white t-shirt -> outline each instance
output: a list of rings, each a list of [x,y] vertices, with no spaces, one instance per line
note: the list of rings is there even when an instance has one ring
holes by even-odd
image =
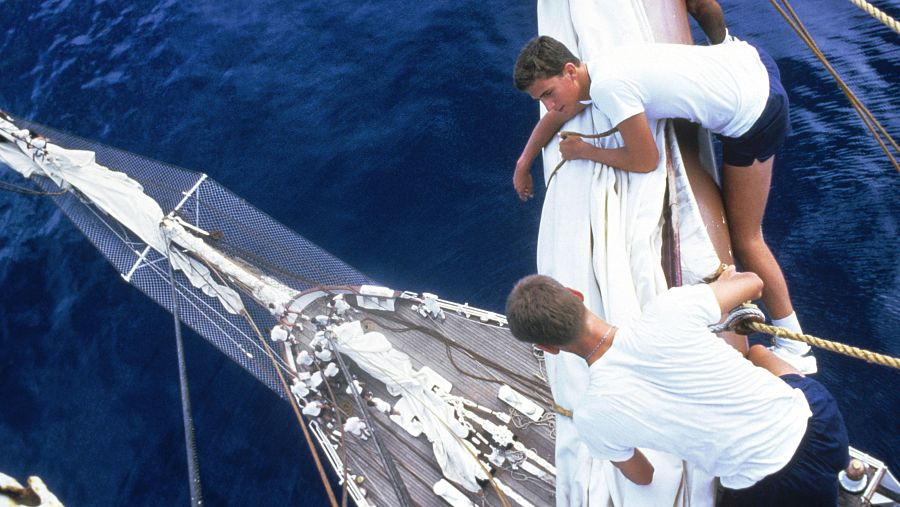
[[[647,44],[617,47],[606,53],[602,59],[586,62],[591,81],[590,94],[594,106],[609,119],[612,126],[640,112],[646,112],[648,119],[681,118],[688,119],[724,136],[737,137],[747,132],[764,110],[769,94],[768,74],[755,48],[743,41],[707,46],[696,46],[677,44]]]
[[[633,323],[618,330],[612,345],[603,356],[590,366],[590,387],[574,409],[574,422],[581,438],[595,458],[624,461],[632,457],[635,448],[651,448],[678,456],[721,478],[722,485],[735,489],[748,487],[780,469],[789,462],[801,440],[811,413],[805,396],[766,370],[756,367],[725,342],[708,331],[707,325],[719,321],[720,310],[712,291],[706,284],[672,289],[653,300]]]

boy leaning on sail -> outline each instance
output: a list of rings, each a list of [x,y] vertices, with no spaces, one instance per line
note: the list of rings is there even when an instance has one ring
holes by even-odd
[[[668,118],[685,118],[715,132],[723,145],[722,192],[734,254],[745,270],[756,272],[766,284],[762,297],[775,325],[801,332],[781,269],[762,237],[761,225],[769,190],[774,157],[790,130],[788,98],[782,86],[777,66],[764,51],[737,39],[711,46],[695,46],[675,44],[645,44],[613,48],[600,59],[583,63],[560,42],[544,35],[530,41],[519,55],[514,72],[515,86],[546,106],[547,114],[537,123],[517,162],[513,182],[520,199],[526,200],[534,194],[530,168],[536,156],[564,123],[591,105],[620,133],[624,145],[611,149],[599,148],[572,134],[559,142],[560,156],[566,160],[587,159],[626,171],[649,172],[657,168],[660,155],[647,121]],[[807,373],[815,373],[815,360],[806,344],[777,338],[775,351]]]
[[[583,357],[590,367],[589,387],[573,409],[574,424],[594,458],[610,460],[627,478],[639,484],[651,484],[654,468],[638,448],[650,448],[676,455],[720,478],[725,494],[723,505],[819,506],[836,505],[838,472],[849,463],[847,432],[833,397],[816,381],[803,376],[760,344],[752,346],[747,359],[709,331],[708,326],[718,322],[723,312],[759,295],[763,282],[753,273],[737,273],[732,265],[714,283],[670,289],[649,303],[640,317],[618,329],[590,312],[576,295],[551,278],[535,274],[520,281],[509,295],[506,311],[510,329],[517,339],[534,344],[548,353],[568,352]]]

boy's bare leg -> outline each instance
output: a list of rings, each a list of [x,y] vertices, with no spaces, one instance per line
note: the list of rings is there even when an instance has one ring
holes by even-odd
[[[785,361],[781,359],[769,350],[763,345],[756,344],[751,347],[747,358],[756,366],[764,368],[779,377],[786,374],[801,374],[798,370]]]
[[[724,200],[734,254],[745,270],[757,273],[764,282],[762,299],[774,324],[796,332],[802,332],[792,306],[786,281],[777,261],[764,241],[761,226],[768,196],[774,156],[764,162],[755,161],[750,167],[737,167],[723,164],[723,185]],[[804,343],[778,337],[775,341],[775,352],[809,375],[818,371],[814,356],[804,355],[811,349]]]
[[[769,192],[774,156],[764,162],[755,161],[753,165],[748,167],[736,167],[725,164],[723,168],[723,183],[724,200],[734,254],[744,270],[756,273],[765,282],[762,297],[772,319],[780,319],[794,313],[784,275],[764,239],[761,226]]]

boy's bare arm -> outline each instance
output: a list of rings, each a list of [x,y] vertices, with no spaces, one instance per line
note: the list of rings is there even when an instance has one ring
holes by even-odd
[[[596,147],[583,141],[579,136],[569,136],[560,143],[560,151],[564,159],[569,160],[587,159],[626,171],[646,173],[652,171],[657,167],[659,160],[659,153],[645,114],[642,112],[626,119],[619,123],[617,127],[622,138],[624,146],[620,148],[609,149]]]
[[[530,169],[533,162],[540,153],[542,149],[567,121],[583,110],[584,107],[574,109],[571,113],[563,113],[556,111],[548,111],[537,123],[524,148],[517,162],[513,178],[513,184],[521,200],[525,201],[533,195],[533,187]]]
[[[716,0],[686,0],[686,6],[688,11],[691,15],[700,25],[709,40],[711,44],[717,44],[722,42],[726,35],[726,29],[723,12],[720,6]]]
[[[712,282],[710,286],[718,302],[722,312],[726,313],[743,302],[759,298],[762,292],[763,282],[755,273],[749,272],[738,273],[734,266],[729,266],[719,277],[716,281]]]
[[[634,455],[628,460],[621,462],[617,462],[613,461],[612,464],[620,470],[626,478],[639,485],[649,485],[652,481],[654,470],[653,466],[640,450],[635,449]]]

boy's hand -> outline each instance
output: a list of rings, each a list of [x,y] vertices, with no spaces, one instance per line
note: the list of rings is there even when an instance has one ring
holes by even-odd
[[[530,172],[530,164],[526,164],[521,160],[519,160],[516,165],[513,178],[513,185],[519,197],[523,202],[528,200],[533,197],[533,181]]]
[[[580,136],[570,134],[562,136],[559,145],[559,149],[561,156],[564,160],[574,160],[587,159],[586,151],[588,151],[593,146],[585,142],[584,142]]]
[[[727,280],[733,277],[738,274],[736,268],[736,266],[732,264],[733,265],[727,265],[722,271],[717,279],[723,280]]]
[[[722,273],[717,280],[709,284],[718,302],[723,313],[727,313],[733,308],[745,301],[756,299],[760,297],[763,289],[763,282],[755,273],[749,272],[744,272],[738,273],[733,266],[729,266]]]
[[[623,462],[619,462],[611,461],[611,463],[621,471],[626,478],[639,485],[649,485],[652,481],[654,473],[654,468],[647,458],[639,449],[635,449],[634,454],[631,458]]]

